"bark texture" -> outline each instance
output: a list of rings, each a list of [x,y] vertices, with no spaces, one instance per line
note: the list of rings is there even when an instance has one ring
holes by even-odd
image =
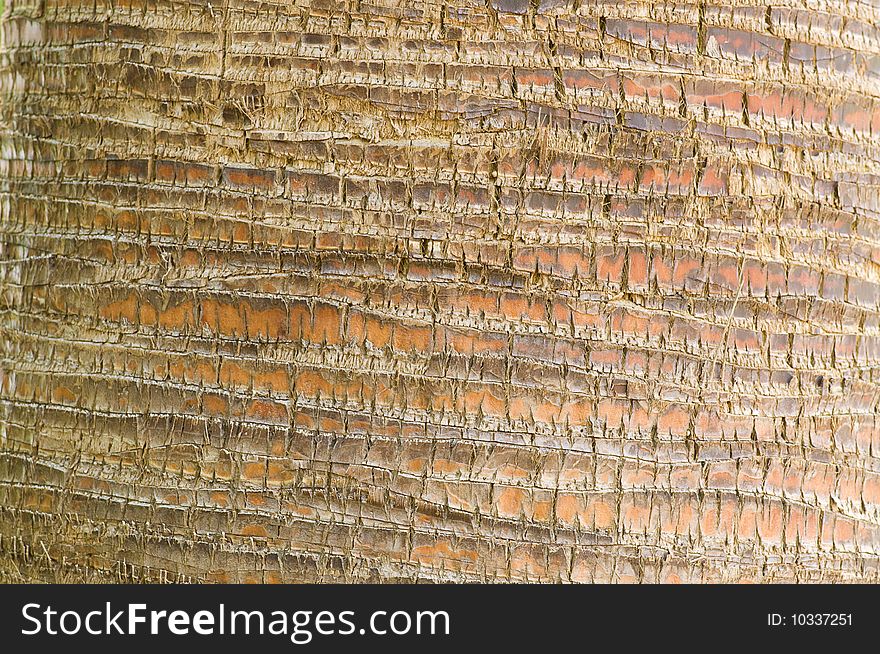
[[[2,27],[0,128],[0,580],[291,581],[878,581],[880,570],[880,5],[868,0],[646,2],[536,0],[324,2],[34,0],[8,2]]]

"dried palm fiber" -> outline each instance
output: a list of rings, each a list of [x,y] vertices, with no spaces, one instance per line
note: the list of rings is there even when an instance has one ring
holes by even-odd
[[[588,1],[321,2],[33,0],[8,2],[2,26],[0,207],[2,385],[0,396],[0,578],[6,581],[694,581],[878,581],[880,544],[880,5],[869,0],[646,2]]]

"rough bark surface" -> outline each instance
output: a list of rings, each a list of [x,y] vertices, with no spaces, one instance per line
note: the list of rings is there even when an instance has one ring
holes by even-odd
[[[6,3],[0,54],[0,349],[0,580],[378,581],[399,580],[549,581],[878,581],[880,564],[880,5],[869,0],[646,2],[535,0],[321,2],[35,0]]]

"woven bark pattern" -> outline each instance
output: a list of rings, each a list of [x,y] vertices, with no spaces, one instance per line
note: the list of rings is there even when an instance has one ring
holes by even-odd
[[[131,581],[877,581],[880,571],[880,5],[867,0],[657,2],[492,0],[331,2],[32,0],[7,2],[0,53],[0,580]]]

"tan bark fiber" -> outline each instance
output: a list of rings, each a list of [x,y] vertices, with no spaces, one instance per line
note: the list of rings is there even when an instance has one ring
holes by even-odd
[[[879,581],[880,572],[880,7],[876,0],[645,2],[536,0],[366,1],[6,0],[0,60],[0,581],[396,581],[683,582]]]

